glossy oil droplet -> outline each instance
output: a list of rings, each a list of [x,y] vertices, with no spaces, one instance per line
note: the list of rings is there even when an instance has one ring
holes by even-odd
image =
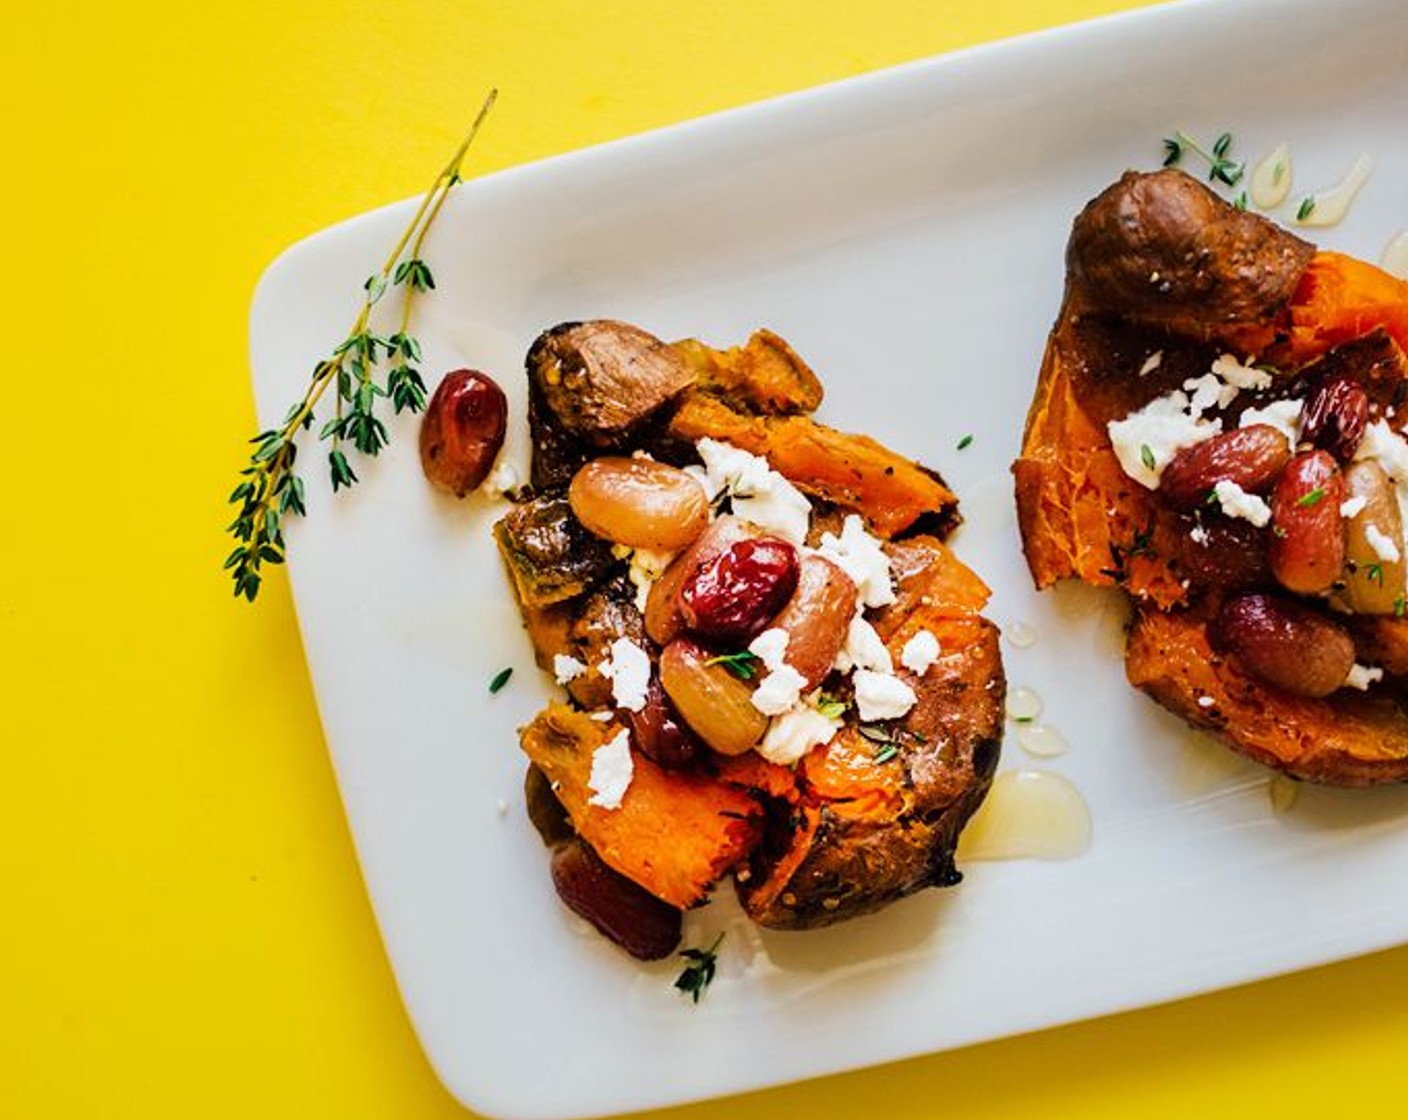
[[[1044,724],[1035,723],[1019,725],[1017,735],[1018,743],[1028,754],[1040,758],[1050,758],[1065,754],[1069,749],[1069,744],[1060,732]]]
[[[1016,649],[1028,649],[1035,645],[1038,637],[1036,630],[1030,625],[1024,622],[1019,621],[1013,623],[1006,629],[1005,634],[1010,645]]]
[[[1019,770],[998,774],[983,804],[961,836],[956,854],[959,861],[1030,859],[1059,860],[1076,857],[1088,851],[1093,827],[1088,806],[1079,791],[1064,777],[1043,771]]]
[[[1008,693],[1006,701],[1006,713],[1008,718],[1019,723],[1033,722],[1041,715],[1044,708],[1042,700],[1034,690],[1026,687],[1017,687]]]
[[[1288,142],[1283,142],[1260,160],[1251,173],[1249,191],[1252,202],[1259,208],[1265,210],[1273,209],[1284,201],[1291,189],[1292,177],[1291,149]]]
[[[1382,254],[1380,262],[1383,269],[1398,278],[1408,280],[1408,229],[1398,233],[1389,243]]]
[[[1352,202],[1368,178],[1373,168],[1373,159],[1367,154],[1363,154],[1355,162],[1340,183],[1307,197],[1298,210],[1296,220],[1300,225],[1310,227],[1328,227],[1339,223],[1345,217]]]

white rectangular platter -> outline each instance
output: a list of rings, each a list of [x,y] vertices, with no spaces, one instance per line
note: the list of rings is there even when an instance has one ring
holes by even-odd
[[[1408,218],[1408,7],[1397,0],[1193,0],[924,62],[473,181],[455,192],[425,250],[439,285],[418,312],[428,378],[464,364],[489,371],[508,389],[515,411],[506,456],[526,465],[522,359],[531,339],[555,322],[600,316],[631,320],[662,336],[733,345],[764,324],[790,340],[828,386],[822,419],[878,438],[942,471],[965,501],[957,548],[996,590],[990,615],[1037,630],[1032,648],[1004,647],[1011,685],[1035,688],[1071,751],[1042,765],[1069,778],[1087,799],[1095,826],[1089,854],[1069,861],[971,864],[960,888],[916,896],[876,916],[805,935],[756,932],[725,897],[688,918],[691,942],[727,928],[717,982],[696,1008],[671,989],[678,962],[643,968],[582,927],[554,898],[545,852],[523,813],[516,731],[553,691],[534,667],[487,530],[504,507],[437,497],[420,476],[413,420],[397,421],[391,447],[350,495],[331,496],[312,448],[304,453],[311,516],[291,528],[291,576],[321,715],[368,887],[407,1007],[434,1066],[457,1097],[483,1115],[522,1118],[586,1116],[665,1105],[839,1071],[1191,994],[1408,941],[1408,790],[1304,790],[1291,808],[1273,809],[1266,773],[1211,750],[1123,683],[1117,599],[1068,591],[1035,595],[1019,552],[1008,471],[1063,278],[1063,241],[1078,207],[1126,168],[1158,165],[1161,137],[1180,127],[1205,138],[1231,128],[1244,158],[1293,141],[1298,191],[1331,184],[1362,150],[1377,166],[1351,216],[1322,242],[1373,259]],[[404,203],[338,225],[291,249],[268,270],[253,302],[252,353],[261,419],[275,423],[353,315],[362,285],[410,215]],[[1009,736],[1003,767],[1032,766]],[[511,664],[513,681],[491,698],[486,683]]]

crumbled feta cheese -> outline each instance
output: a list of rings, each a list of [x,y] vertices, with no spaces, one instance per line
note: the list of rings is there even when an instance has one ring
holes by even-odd
[[[783,663],[790,635],[787,631],[779,628],[773,628],[764,631],[752,640],[747,648],[761,660],[765,668],[775,672]]]
[[[633,761],[630,750],[629,732],[623,728],[615,737],[593,751],[588,786],[593,792],[587,803],[611,810],[619,809],[633,776]]]
[[[1215,704],[1215,699],[1211,696],[1204,695],[1198,698],[1197,705],[1205,709],[1213,707]]]
[[[1356,663],[1351,668],[1343,686],[1353,688],[1366,692],[1370,685],[1383,678],[1383,669],[1378,667],[1369,667]]]
[[[1396,496],[1404,524],[1408,526],[1408,442],[1382,418],[1367,426],[1355,456],[1355,460],[1371,460],[1378,463],[1395,485]]]
[[[1380,560],[1387,563],[1397,562],[1401,557],[1399,545],[1387,534],[1380,530],[1377,526],[1371,524],[1364,527],[1365,540]]]
[[[673,552],[644,549],[635,549],[630,551],[630,561],[628,577],[636,589],[635,603],[638,609],[644,613],[652,585],[661,577],[677,554]]]
[[[895,676],[858,668],[854,673],[852,679],[857,710],[861,720],[867,722],[900,718],[909,712],[918,699],[910,686]]]
[[[809,528],[811,509],[809,501],[783,476],[771,468],[767,460],[726,443],[705,437],[697,442],[696,448],[705,466],[688,470],[702,482],[712,502],[727,491],[731,496],[732,513],[798,546],[804,543]]]
[[[1356,516],[1367,507],[1367,498],[1361,495],[1345,500],[1340,507],[1340,515],[1347,520]]]
[[[1191,394],[1190,405],[1193,412],[1200,414],[1213,407],[1224,408],[1235,399],[1239,391],[1237,387],[1221,381],[1215,374],[1210,372],[1197,378],[1186,380],[1183,384],[1183,389]]]
[[[849,623],[844,644],[838,652],[833,668],[843,673],[859,668],[886,673],[892,672],[893,666],[889,651],[873,627],[858,610]]]
[[[1207,545],[1210,538],[1207,530],[1203,525],[1197,524],[1190,532],[1189,537],[1196,543],[1203,546]]]
[[[553,660],[553,669],[557,684],[566,685],[588,670],[587,666],[576,658],[563,654],[555,654]]]
[[[751,702],[757,710],[768,716],[779,716],[796,706],[802,691],[806,686],[806,679],[790,665],[783,662],[764,677],[751,695]]]
[[[866,531],[863,520],[857,515],[851,514],[844,519],[840,538],[829,532],[823,533],[817,553],[840,567],[856,584],[859,603],[865,607],[879,607],[895,601],[889,561],[878,540]]]
[[[782,765],[792,765],[814,747],[829,742],[843,724],[841,720],[827,717],[810,705],[804,703],[796,706],[772,720],[762,741],[756,749],[757,753],[769,761]]]
[[[501,462],[493,468],[483,484],[483,488],[488,495],[493,498],[500,498],[520,485],[521,479],[518,471],[511,463]]]
[[[1160,368],[1163,360],[1163,350],[1158,350],[1149,355],[1145,360],[1138,371],[1140,376],[1146,376]]]
[[[1239,421],[1239,428],[1245,428],[1260,424],[1271,426],[1284,434],[1293,448],[1299,442],[1303,418],[1303,401],[1297,397],[1271,402],[1263,408],[1248,408],[1242,414]]]
[[[641,711],[646,703],[651,671],[650,659],[647,652],[627,638],[617,638],[611,645],[608,658],[602,661],[598,667],[602,675],[612,680],[613,697],[618,706],[633,711]]]
[[[615,717],[614,711],[610,710],[601,710],[590,713],[588,718],[597,722],[611,722]]]
[[[1263,390],[1271,387],[1275,379],[1269,371],[1258,369],[1243,363],[1230,353],[1224,353],[1214,360],[1211,371],[1229,385],[1241,390]]]
[[[1230,517],[1243,519],[1260,528],[1265,526],[1271,519],[1271,508],[1263,499],[1256,495],[1247,493],[1236,482],[1229,480],[1219,480],[1213,488],[1222,512]]]
[[[907,641],[902,649],[900,659],[902,665],[918,675],[922,676],[938,658],[940,651],[940,644],[934,634],[927,630],[920,630]]]
[[[1164,469],[1179,451],[1202,442],[1221,432],[1221,419],[1203,419],[1201,408],[1195,408],[1187,394],[1180,390],[1173,390],[1123,418],[1107,424],[1107,431],[1114,451],[1125,474],[1150,490],[1157,489]]]

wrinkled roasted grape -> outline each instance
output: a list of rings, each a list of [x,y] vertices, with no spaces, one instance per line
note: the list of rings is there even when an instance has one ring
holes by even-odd
[[[1363,509],[1344,520],[1345,567],[1334,597],[1336,604],[1355,613],[1388,614],[1401,611],[1405,592],[1405,548],[1403,524],[1394,486],[1381,466],[1371,461],[1358,461],[1344,469],[1345,496],[1347,500],[1364,499]]]
[[[569,500],[575,516],[589,530],[602,538],[634,548],[674,552],[690,544],[708,527],[709,503],[703,487],[694,477],[679,469],[650,459],[603,457],[585,464],[573,478],[569,488]]]
[[[1325,697],[1343,685],[1356,657],[1353,642],[1345,628],[1315,610],[1295,602],[1264,594],[1251,594],[1229,599],[1221,608],[1213,629],[1214,642],[1229,654],[1251,675],[1300,696]]]
[[[487,476],[503,444],[507,420],[507,399],[498,384],[486,374],[468,369],[459,369],[446,374],[434,392],[421,422],[419,445],[424,474],[436,487],[460,497],[481,485]]]
[[[1321,383],[1310,395],[1305,404],[1301,439],[1329,453],[1342,463],[1350,462],[1361,441],[1369,416],[1369,399],[1363,386],[1350,376],[1338,376]]]
[[[1246,492],[1259,493],[1269,488],[1290,457],[1291,448],[1284,434],[1269,425],[1253,425],[1220,434],[1178,452],[1162,473],[1159,491],[1170,505],[1186,512],[1203,505],[1218,481],[1232,481]]]
[[[1297,454],[1280,474],[1271,501],[1272,517],[1268,556],[1273,576],[1285,589],[1304,594],[1313,594],[1328,590],[1339,577],[1344,564],[1345,544],[1340,507],[1345,498],[1343,477],[1333,457],[1323,450]]]
[[[665,768],[679,768],[692,762],[700,752],[700,745],[665,693],[658,677],[652,676],[648,687],[646,703],[640,711],[622,710],[619,714],[625,721],[630,731],[632,744],[646,756]]]
[[[711,749],[726,755],[742,754],[755,746],[763,738],[769,720],[751,703],[752,687],[723,664],[708,664],[715,654],[690,640],[683,638],[673,642],[662,652],[659,668],[661,684],[680,715],[696,735]]]
[[[1272,578],[1266,552],[1269,530],[1259,528],[1243,520],[1210,514],[1203,517],[1198,537],[1186,533],[1182,539],[1178,557],[1181,569],[1195,584],[1226,589],[1247,589],[1271,583]]]
[[[720,643],[743,644],[761,632],[792,596],[797,584],[799,567],[796,549],[789,543],[777,538],[766,537],[737,542],[719,555],[699,566],[680,588],[680,606],[687,627],[696,633]]]
[[[754,529],[736,517],[724,516],[716,519],[695,542],[675,559],[658,580],[651,585],[645,612],[646,633],[662,648],[684,632],[686,624],[681,609],[679,591],[698,568],[712,561],[738,541],[758,535]]]
[[[641,960],[659,960],[671,954],[679,944],[681,933],[681,912],[652,895],[639,885],[607,866],[589,845],[578,838],[556,847],[551,858],[551,873],[558,895],[567,906],[631,956]]]
[[[801,558],[797,586],[791,598],[770,625],[788,633],[785,661],[806,679],[806,688],[816,688],[828,674],[845,639],[856,605],[856,588],[854,582],[835,563],[812,553]]]

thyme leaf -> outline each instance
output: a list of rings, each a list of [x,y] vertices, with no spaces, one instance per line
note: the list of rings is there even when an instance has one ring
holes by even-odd
[[[697,1005],[704,993],[715,978],[717,962],[717,952],[725,934],[721,931],[708,948],[691,948],[683,950],[679,954],[687,963],[675,980],[673,986],[682,993],[691,997],[693,1003]]]

